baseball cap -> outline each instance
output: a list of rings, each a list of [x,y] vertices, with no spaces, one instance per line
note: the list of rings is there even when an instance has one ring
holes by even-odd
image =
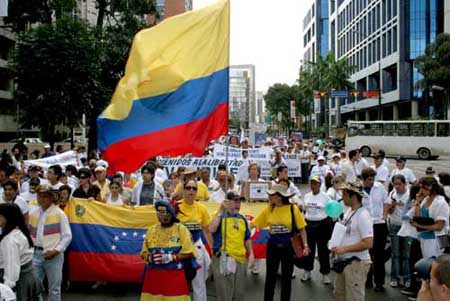
[[[321,183],[321,180],[319,176],[313,176],[311,177],[310,178],[310,182],[314,182],[312,181],[319,183]]]
[[[322,161],[320,160],[326,161],[325,157],[323,156],[319,156],[317,159],[317,161]]]
[[[241,196],[235,192],[233,191],[229,191],[226,196],[227,201],[228,200],[241,201],[245,201],[245,198],[242,196]]]

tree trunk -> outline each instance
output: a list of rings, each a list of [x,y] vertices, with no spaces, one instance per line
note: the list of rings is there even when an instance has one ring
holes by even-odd
[[[107,5],[107,1],[105,0],[98,0],[98,12],[97,25],[96,23],[97,28],[102,28],[105,15]]]

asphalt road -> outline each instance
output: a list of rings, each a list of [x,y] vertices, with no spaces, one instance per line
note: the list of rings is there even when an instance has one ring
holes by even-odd
[[[94,301],[119,300],[138,300],[140,293],[140,286],[136,284],[123,284],[111,283],[101,287],[96,290],[91,289],[92,283],[72,283],[70,289],[63,293],[62,300],[75,301],[83,301],[90,300]],[[291,300],[333,300],[332,293],[332,286],[323,285],[320,281],[320,275],[318,271],[318,263],[316,260],[315,270],[312,277],[312,281],[306,283],[300,282],[300,270],[296,270],[297,277],[293,281]],[[428,166],[433,166],[438,173],[442,171],[450,171],[450,158],[440,158],[436,160],[426,161],[411,159],[407,161],[407,166],[413,170],[417,178],[425,175],[425,171]],[[261,274],[257,276],[252,275],[249,272],[246,278],[246,293],[245,297],[246,301],[256,301],[263,300],[264,280],[265,271],[263,263]],[[389,287],[389,282],[390,260],[386,264],[386,292],[382,293],[376,293],[372,290],[367,290],[366,300],[370,301],[381,300],[385,301],[394,300],[408,300],[406,297],[400,294],[399,289],[394,289]],[[211,281],[208,281],[208,300],[216,300],[214,285]],[[300,185],[301,194],[308,192],[308,185]],[[279,300],[280,287],[278,282],[276,290],[275,300]],[[395,164],[394,160],[390,158],[391,164]],[[372,164],[372,159],[368,158],[369,163]],[[334,274],[332,273],[331,277],[334,282]]]

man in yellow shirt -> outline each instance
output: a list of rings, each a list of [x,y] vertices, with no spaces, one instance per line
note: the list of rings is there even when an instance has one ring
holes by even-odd
[[[219,210],[208,228],[213,234],[214,243],[213,250],[212,268],[214,276],[216,288],[216,292],[219,300],[243,300],[244,288],[244,278],[246,274],[246,269],[245,264],[247,251],[249,255],[249,268],[252,269],[254,262],[254,256],[250,236],[250,230],[246,218],[239,213],[241,203],[245,198],[230,190],[226,196],[227,200],[223,202]]]
[[[179,182],[175,188],[175,192],[174,199],[178,199],[182,196],[183,192],[183,183],[186,183],[191,180],[196,180],[197,175],[197,171],[195,168],[191,167],[186,167],[185,171],[183,173],[182,171],[183,177],[183,182]],[[197,193],[195,199],[197,201],[209,201],[210,197],[209,190],[208,192],[208,187],[203,183],[198,181],[197,186]]]

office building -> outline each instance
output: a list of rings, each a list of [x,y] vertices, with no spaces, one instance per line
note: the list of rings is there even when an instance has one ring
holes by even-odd
[[[264,92],[259,91],[257,92],[256,93],[256,111],[255,122],[258,123],[264,123],[265,121],[265,107]]]
[[[348,120],[376,120],[380,117],[385,120],[393,120],[424,117],[429,118],[441,118],[445,117],[444,106],[433,100],[436,91],[425,92],[418,88],[417,83],[422,77],[415,65],[415,59],[424,53],[427,45],[434,42],[437,35],[445,30],[450,33],[450,10],[449,0],[330,0],[326,1],[316,0],[304,18],[302,36],[304,46],[303,61],[315,61],[317,55],[325,55],[324,45],[335,54],[336,59],[346,59],[353,68],[350,79],[360,96],[354,97],[330,99],[326,111],[323,98],[320,106],[321,114],[313,114],[313,126],[318,127],[323,125],[322,112],[329,111],[330,125],[344,124]],[[319,33],[326,34],[323,30],[319,31],[319,27],[328,22],[328,44],[323,43]],[[328,4],[328,18],[320,17],[326,10],[325,5]]]
[[[230,119],[238,119],[244,128],[248,128],[249,123],[255,123],[256,102],[255,89],[255,65],[235,65],[230,67],[229,90],[229,115]]]
[[[303,19],[302,23],[303,55],[303,62],[317,62],[317,56],[325,57],[330,50],[329,44],[330,40],[329,35],[330,31],[329,22],[329,0],[315,0]],[[313,125],[316,128],[322,125],[325,120],[325,101],[322,99],[320,104],[321,110],[311,115]]]
[[[377,120],[380,115],[382,120],[393,120],[424,117],[443,118],[443,108],[433,107],[430,100],[434,97],[432,91],[426,93],[417,87],[417,83],[423,76],[418,72],[414,62],[417,57],[424,54],[427,45],[434,42],[436,35],[444,31],[444,0],[339,0],[330,2],[330,32],[330,43],[335,54],[338,59],[347,59],[350,65],[354,67],[350,80],[355,84],[355,89],[361,92],[369,90],[374,97],[368,99],[363,96],[341,99],[331,99],[330,104],[331,119],[332,124],[336,124],[336,116],[340,110],[342,124],[349,120]],[[380,91],[381,97],[377,95]]]

